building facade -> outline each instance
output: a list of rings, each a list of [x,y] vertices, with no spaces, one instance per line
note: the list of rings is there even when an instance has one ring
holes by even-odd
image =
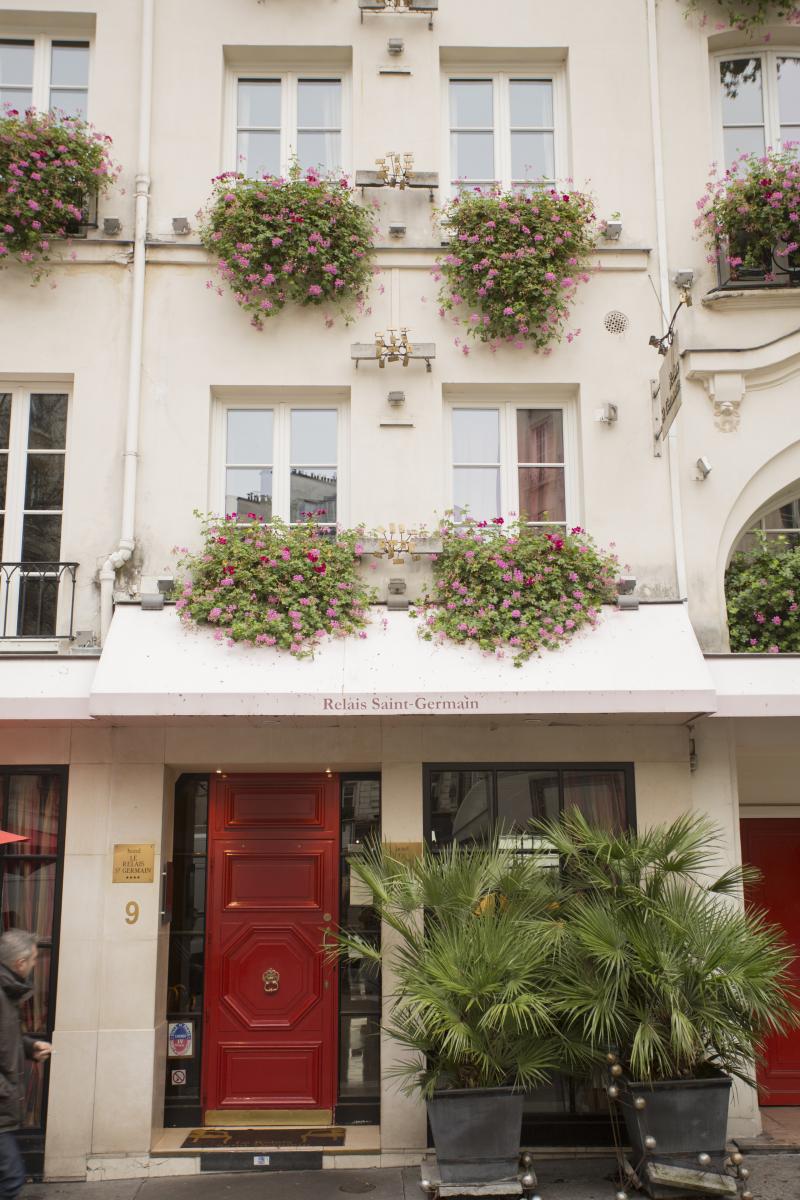
[[[495,18],[479,0],[386,5],[356,0],[93,0],[16,0],[0,5],[0,96],[4,102],[81,111],[111,139],[121,174],[85,235],[75,239],[37,287],[17,262],[0,272],[0,465],[6,468],[0,587],[0,787],[3,827],[30,834],[23,853],[3,857],[3,919],[36,928],[44,950],[30,1025],[54,1038],[53,1065],[30,1080],[30,1161],[52,1179],[196,1172],[214,1143],[183,1138],[225,1116],[253,1123],[253,1110],[319,1117],[346,1130],[344,1143],[304,1151],[306,1165],[412,1163],[426,1144],[425,1107],[399,1093],[389,1074],[396,1050],[378,1031],[389,993],[350,961],[338,972],[307,960],[319,928],[337,921],[380,934],[348,873],[348,853],[370,832],[412,848],[578,803],[595,819],[642,827],[689,811],[708,812],[720,826],[728,862],[747,854],[779,879],[800,853],[800,666],[794,656],[730,655],[723,578],[732,552],[749,530],[800,528],[800,428],[796,407],[800,288],[722,286],[693,225],[711,162],[776,141],[800,122],[800,28],[777,24],[752,39],[727,28],[717,7],[688,16],[679,0],[618,0],[612,5],[504,0]],[[248,495],[290,520],[293,497],[333,506],[343,525],[428,527],[456,504],[491,517],[518,511],[530,427],[545,431],[553,520],[584,527],[625,562],[639,608],[605,609],[599,628],[523,666],[421,641],[407,612],[382,608],[395,578],[412,599],[429,577],[434,543],[418,538],[415,555],[363,557],[380,597],[366,640],[322,646],[314,661],[296,661],[264,647],[228,647],[180,625],[173,604],[151,601],[177,572],[175,548],[200,544],[195,512],[223,512]],[[377,269],[366,310],[327,329],[318,309],[287,310],[256,331],[226,289],[217,296],[196,219],[221,171],[286,172],[292,159],[356,176],[392,150],[410,154],[431,187],[376,189]],[[591,191],[610,236],[601,236],[573,314],[580,336],[545,353],[458,343],[458,329],[439,311],[432,271],[446,237],[434,213],[460,180],[518,186],[528,178],[567,181]],[[606,1136],[600,1096],[559,1082],[529,1099],[529,1135],[535,1144],[589,1144]],[[684,286],[694,300],[676,318],[681,410],[656,439],[651,389],[665,361],[648,342],[663,335]],[[353,346],[402,326],[432,353],[403,365],[353,360]],[[800,1056],[790,1047],[776,1061],[771,1102],[800,1104]],[[761,1120],[756,1095],[737,1089],[730,1130],[755,1135]],[[272,988],[280,1005],[266,1022],[259,1005]],[[733,97],[727,76],[747,77]],[[36,578],[25,562],[52,564]]]

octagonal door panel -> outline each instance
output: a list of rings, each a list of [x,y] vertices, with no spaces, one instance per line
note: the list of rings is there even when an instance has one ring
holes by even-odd
[[[336,965],[326,962],[322,944],[325,929],[338,921],[338,780],[325,776],[230,776],[212,786],[209,827],[209,881],[206,958],[207,987],[203,1080],[205,1110],[263,1110],[267,1118],[270,1109],[329,1109],[336,1099],[337,1029]]]

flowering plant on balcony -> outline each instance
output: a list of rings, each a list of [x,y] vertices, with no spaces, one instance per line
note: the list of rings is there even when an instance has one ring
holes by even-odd
[[[317,523],[325,513],[321,510],[304,514],[303,524],[289,525],[273,517],[268,525],[255,514],[203,518],[203,548],[196,554],[185,552],[179,563],[189,572],[176,606],[184,623],[214,626],[216,640],[279,647],[299,658],[312,656],[324,636],[342,637],[356,633],[365,636],[366,610],[375,597],[356,572],[360,553],[359,530],[333,530]]]
[[[449,515],[438,526],[443,549],[434,562],[434,590],[421,601],[423,622],[420,631],[424,639],[476,644],[484,650],[502,655],[508,647],[517,666],[541,649],[559,647],[583,626],[597,624],[600,607],[615,600],[619,564],[615,555],[599,550],[581,527],[548,530],[532,527],[517,519],[506,525],[500,516],[490,521],[469,519],[459,524]]]
[[[737,552],[733,557],[726,573],[726,602],[731,650],[735,652],[765,653],[800,652],[800,546],[790,546],[785,537],[769,540],[763,532],[755,531],[756,545],[754,550]]]
[[[437,263],[434,276],[442,284],[439,295],[441,316],[451,311],[472,337],[495,348],[503,342],[542,349],[565,336],[570,342],[576,333],[566,331],[566,323],[580,282],[588,282],[587,266],[595,240],[595,218],[593,200],[586,194],[549,189],[503,193],[477,190],[461,193],[444,207],[441,214],[449,232],[450,248]]]
[[[770,21],[786,21],[791,24],[800,23],[800,10],[794,0],[718,0],[731,27],[742,32],[752,32]],[[703,0],[687,0],[687,11],[691,12],[706,6]],[[707,24],[708,18],[707,13],[703,19],[703,24]]]
[[[764,155],[742,154],[721,177],[713,169],[704,194],[697,202],[699,213],[694,224],[709,247],[708,261],[713,262],[720,252],[724,255],[734,277],[741,271],[757,271],[768,279],[781,267],[774,261],[777,255],[784,256],[791,267],[800,242],[800,161],[792,144],[788,143],[781,150],[770,150]]]
[[[295,163],[288,178],[268,177],[253,180],[232,172],[216,177],[212,202],[201,218],[200,235],[205,248],[215,257],[220,277],[229,284],[239,305],[251,315],[251,324],[259,329],[290,302],[303,306],[333,305],[347,318],[350,309],[365,297],[373,270],[372,259],[374,227],[369,212],[355,203],[346,178],[324,178],[311,169],[303,174]]]
[[[49,259],[52,239],[67,237],[83,219],[83,210],[88,197],[108,187],[118,171],[110,157],[110,139],[81,120],[53,113],[39,113],[31,109],[22,114],[6,105],[0,111],[0,264],[13,258],[21,262],[35,264],[35,279],[43,273],[42,263]]]

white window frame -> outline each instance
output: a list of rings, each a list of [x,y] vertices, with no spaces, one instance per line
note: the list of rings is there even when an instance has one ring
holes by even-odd
[[[565,527],[570,527],[580,523],[578,485],[578,445],[575,406],[563,400],[547,397],[504,399],[497,400],[488,395],[481,398],[462,399],[455,395],[448,400],[446,407],[446,475],[445,492],[450,510],[454,507],[453,411],[464,409],[494,410],[499,412],[501,513],[497,514],[475,513],[469,514],[478,519],[490,519],[494,515],[502,516],[506,522],[519,515],[519,498],[517,424],[517,411],[535,409],[560,410],[563,421],[564,456]],[[531,528],[548,528],[562,522],[526,522]]]
[[[566,118],[567,113],[565,75],[564,68],[551,66],[540,68],[534,63],[530,67],[511,70],[497,70],[479,71],[472,68],[463,71],[449,65],[443,73],[442,138],[446,168],[444,174],[443,185],[446,195],[453,197],[458,190],[453,179],[453,167],[451,152],[450,82],[463,80],[490,81],[493,86],[494,154],[495,182],[504,192],[512,187],[511,157],[510,83],[514,81],[550,81],[553,87],[553,122],[555,182],[569,176]],[[548,186],[549,180],[540,185],[535,181],[530,181],[529,187]]]
[[[73,31],[43,33],[24,29],[5,29],[0,22],[0,41],[33,43],[32,105],[38,112],[49,112],[50,104],[52,48],[54,43],[70,43],[88,47],[88,61],[86,113],[86,120],[90,119],[91,112],[90,108],[92,92],[93,50],[93,39],[86,35],[80,35]]]
[[[763,49],[750,46],[715,53],[712,57],[711,99],[714,124],[715,157],[724,170],[725,163],[724,128],[723,122],[720,69],[722,62],[740,59],[760,59],[762,63],[762,98],[764,122],[765,149],[779,148],[781,143],[777,69],[777,58],[800,58],[800,46]]]
[[[288,523],[290,514],[291,414],[293,410],[335,410],[337,414],[337,525],[346,525],[349,520],[349,403],[338,395],[329,398],[323,395],[295,398],[284,392],[279,396],[238,397],[233,395],[215,399],[212,425],[209,500],[210,511],[220,515],[225,512],[227,451],[227,413],[232,410],[272,410],[273,417],[273,514]],[[321,525],[331,524],[320,520]]]
[[[288,173],[297,142],[298,82],[308,80],[338,80],[341,86],[341,174],[351,175],[351,105],[350,72],[339,66],[324,71],[317,62],[311,69],[270,70],[260,66],[251,69],[241,66],[228,70],[226,85],[226,110],[228,115],[223,153],[223,171],[239,171],[238,154],[238,84],[240,80],[280,81],[281,87],[280,171],[285,177]]]
[[[64,450],[35,450],[37,454],[60,455],[64,457],[64,478],[61,509],[36,510],[37,515],[61,515],[61,534],[57,562],[63,561],[63,552],[70,453],[72,398],[72,385],[62,381],[27,381],[23,383],[0,378],[0,393],[11,393],[11,409],[3,534],[0,540],[0,561],[12,563],[21,562],[23,529],[25,510],[25,490],[29,450],[30,394],[55,394],[67,396],[67,420]],[[20,576],[19,571],[7,587],[4,577],[0,579],[0,615],[7,613],[6,636],[15,636],[18,618]],[[67,601],[60,587],[56,617],[56,628],[60,628],[61,608]]]

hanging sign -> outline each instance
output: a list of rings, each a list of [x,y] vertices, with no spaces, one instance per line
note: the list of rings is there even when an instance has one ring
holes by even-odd
[[[656,445],[656,454],[660,453],[658,446],[665,438],[681,406],[682,399],[681,391],[680,361],[677,336],[674,335],[662,362],[658,380],[651,381],[651,392],[653,408],[654,430],[654,437]]]
[[[155,853],[155,844],[115,844],[113,851],[113,866],[112,883],[119,884],[153,883],[154,879]]]

